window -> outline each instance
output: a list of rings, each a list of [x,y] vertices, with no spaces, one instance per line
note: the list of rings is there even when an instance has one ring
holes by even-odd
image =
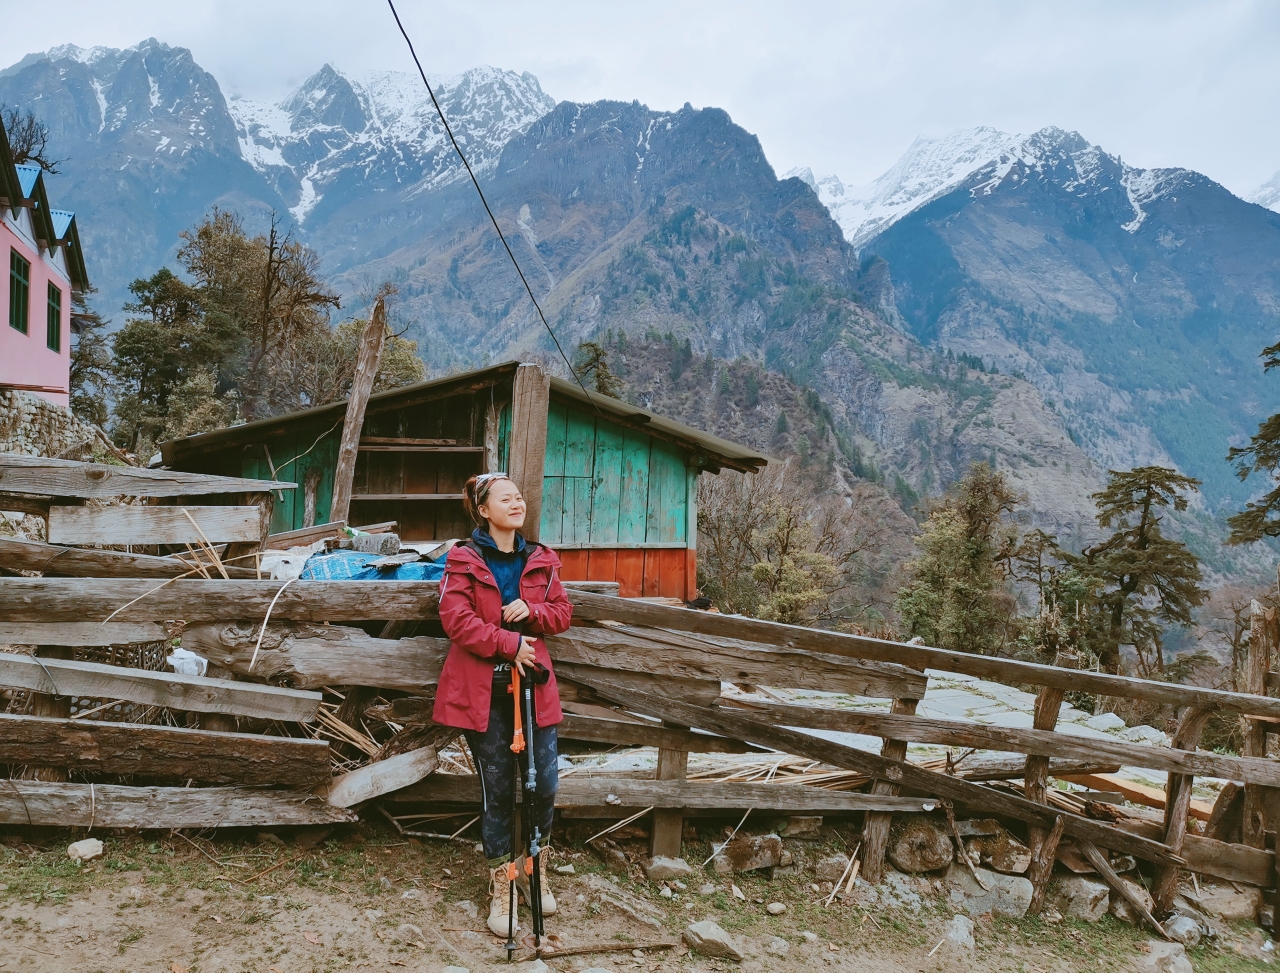
[[[30,263],[15,250],[11,250],[10,265],[10,296],[9,325],[24,334],[28,333],[29,319],[29,295]]]
[[[50,281],[48,285],[47,306],[47,347],[56,352],[60,352],[61,342],[62,307],[62,291]]]

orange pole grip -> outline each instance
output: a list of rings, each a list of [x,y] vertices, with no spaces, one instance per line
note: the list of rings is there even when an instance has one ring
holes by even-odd
[[[512,680],[509,690],[513,694],[515,715],[513,741],[510,748],[513,753],[520,753],[524,751],[525,745],[521,716],[520,671],[513,665],[511,670]]]

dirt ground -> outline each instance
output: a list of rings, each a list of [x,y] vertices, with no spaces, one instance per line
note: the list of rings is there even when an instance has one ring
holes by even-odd
[[[148,836],[97,834],[106,844],[104,857],[82,866],[69,861],[65,846],[83,835],[35,828],[0,833],[0,970],[30,973],[164,971],[170,973],[315,973],[340,970],[441,971],[449,964],[475,971],[507,967],[504,951],[482,924],[486,909],[482,857],[470,843],[408,840],[376,822],[334,831],[310,848],[317,835],[236,831],[209,836],[156,833]],[[1098,924],[978,918],[972,951],[944,939],[943,930],[953,911],[941,888],[925,877],[914,884],[922,900],[918,910],[885,908],[858,895],[825,908],[825,892],[804,872],[770,879],[759,873],[735,877],[745,900],[734,897],[729,880],[707,873],[666,897],[634,867],[624,876],[582,849],[588,826],[569,826],[553,864],[573,866],[574,875],[553,875],[561,912],[548,923],[563,948],[604,947],[611,951],[546,958],[555,971],[723,970],[736,964],[693,956],[684,947],[638,950],[649,943],[677,943],[687,923],[709,917],[731,932],[748,956],[739,968],[747,973],[812,973],[816,969],[927,973],[964,970],[1039,973],[1130,970],[1150,935],[1108,917]],[[1264,932],[1244,923],[1189,953],[1196,971],[1242,971],[1268,968]],[[643,923],[598,897],[604,881],[611,881],[657,915],[659,929]],[[832,833],[802,850],[808,861],[841,849],[841,836]],[[685,844],[686,857],[695,864],[707,856],[710,833]],[[765,910],[771,902],[783,902],[787,912],[775,917]],[[640,853],[640,840],[622,841],[626,851]],[[715,883],[714,893],[699,894],[705,883]]]

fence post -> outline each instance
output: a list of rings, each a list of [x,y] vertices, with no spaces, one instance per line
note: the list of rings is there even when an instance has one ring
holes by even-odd
[[[652,813],[652,820],[650,840],[650,857],[681,858],[683,815],[681,808],[655,808]],[[687,772],[688,752],[659,748],[655,778],[659,780],[684,779]]]
[[[1257,600],[1252,600],[1250,611],[1250,632],[1247,658],[1245,691],[1262,695],[1266,694],[1266,676],[1269,668],[1271,649],[1267,612]],[[1243,844],[1262,849],[1265,844],[1265,798],[1263,786],[1246,782],[1244,788],[1244,807],[1241,839]],[[1245,740],[1245,756],[1266,757],[1266,736],[1265,723],[1250,718],[1246,723],[1248,729]]]
[[[867,812],[864,826],[862,860],[862,875],[865,881],[871,884],[878,884],[883,877],[884,861],[893,814],[886,812]],[[896,761],[906,760],[908,742],[889,738],[883,738],[881,756]],[[890,710],[891,714],[914,715],[919,701],[914,699],[893,699]],[[900,787],[894,782],[876,779],[871,789],[871,794],[884,795],[897,795]]]
[[[1169,773],[1167,777],[1164,825],[1164,842],[1172,853],[1180,855],[1185,839],[1194,775]],[[1186,707],[1171,745],[1178,749],[1194,751],[1212,710],[1196,707]],[[1152,890],[1155,914],[1166,915],[1172,908],[1177,893],[1180,870],[1175,864],[1158,868]]]
[[[1032,863],[1028,874],[1033,886],[1033,893],[1029,910],[1030,914],[1038,914],[1043,908],[1049,880],[1056,857],[1057,839],[1052,837],[1053,832],[1033,825],[1028,828]],[[1034,708],[1033,729],[1055,731],[1065,691],[1043,686],[1038,692]],[[1041,804],[1047,803],[1047,784],[1049,757],[1041,755],[1028,755],[1024,773],[1024,796]],[[1078,669],[1079,657],[1071,652],[1059,652],[1055,658],[1054,665],[1060,668]],[[1062,829],[1055,829],[1056,834],[1060,837]]]

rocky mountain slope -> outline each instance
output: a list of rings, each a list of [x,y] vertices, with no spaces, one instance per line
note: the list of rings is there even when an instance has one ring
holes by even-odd
[[[1246,197],[1247,201],[1263,206],[1276,211],[1280,213],[1280,171],[1278,171],[1265,183],[1260,186]]]
[[[967,352],[1032,381],[1067,424],[1074,439],[1100,464],[1172,463],[1203,480],[1210,505],[1236,503],[1257,485],[1238,483],[1224,459],[1227,447],[1252,433],[1260,419],[1280,408],[1280,384],[1264,376],[1257,355],[1280,334],[1280,215],[1239,199],[1201,174],[1182,169],[1140,170],[1126,165],[1075,133],[1046,129],[1014,144],[949,190],[905,215],[866,243],[862,254],[882,257],[892,270],[894,304],[911,333],[928,345]]]

